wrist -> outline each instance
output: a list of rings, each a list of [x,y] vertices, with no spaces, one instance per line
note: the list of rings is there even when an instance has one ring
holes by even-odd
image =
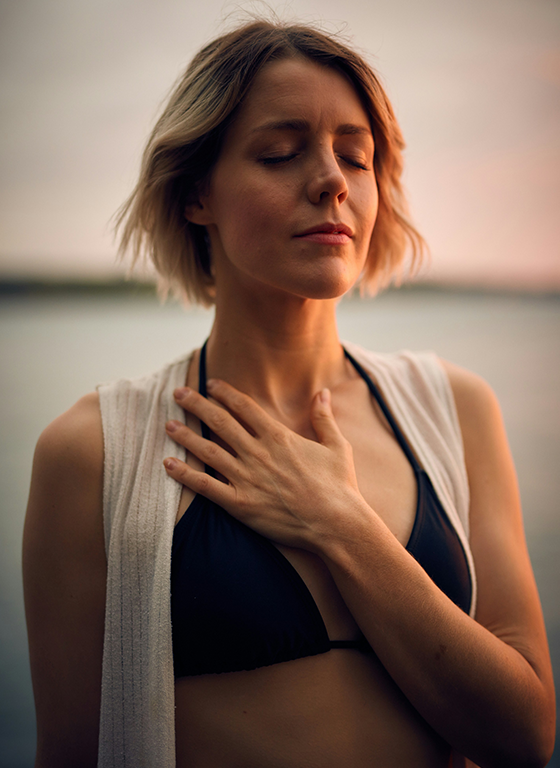
[[[326,562],[333,562],[344,568],[345,562],[351,562],[355,554],[358,543],[376,536],[375,532],[378,525],[386,527],[358,491],[330,501],[329,508],[321,517],[318,526],[313,532],[310,549]]]

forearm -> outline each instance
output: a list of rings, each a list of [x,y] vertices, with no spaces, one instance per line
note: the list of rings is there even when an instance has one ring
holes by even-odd
[[[343,524],[321,538],[321,555],[327,564],[345,601],[376,653],[395,681],[424,718],[453,746],[483,766],[504,765],[535,765],[535,755],[547,741],[551,708],[548,694],[537,673],[522,654],[466,615],[435,586],[425,572],[397,541],[384,524],[365,504],[356,503],[355,515],[345,515]]]

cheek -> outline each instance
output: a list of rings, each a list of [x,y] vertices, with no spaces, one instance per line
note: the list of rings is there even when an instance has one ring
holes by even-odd
[[[367,257],[370,242],[378,215],[379,199],[377,186],[375,183],[372,188],[371,184],[359,190],[356,190],[356,216],[362,222],[361,234],[360,251],[362,256]]]
[[[285,227],[287,211],[280,192],[276,189],[272,191],[263,185],[245,183],[241,181],[232,186],[219,201],[219,227],[224,247],[236,250],[243,249],[259,250],[266,242],[271,240],[274,234]]]
[[[365,202],[367,213],[364,217],[367,219],[372,232],[376,221],[378,212],[379,202],[379,196],[377,184],[375,183],[368,188]]]

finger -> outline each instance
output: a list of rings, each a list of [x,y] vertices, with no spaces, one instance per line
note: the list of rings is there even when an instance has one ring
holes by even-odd
[[[324,389],[316,395],[312,403],[310,418],[319,442],[325,445],[332,445],[339,444],[344,439],[336,422],[332,411],[330,390]]]
[[[244,424],[257,435],[262,435],[270,429],[271,424],[274,420],[249,396],[241,392],[223,380],[215,379],[210,379],[207,383],[207,389],[213,398],[223,404],[240,422]]]
[[[167,474],[181,484],[186,486],[196,493],[199,493],[212,501],[225,508],[235,500],[235,491],[232,485],[228,485],[206,473],[195,470],[186,464],[172,457],[164,459],[164,466]]]
[[[196,416],[207,425],[212,432],[220,437],[238,453],[248,447],[251,436],[239,421],[226,410],[205,398],[195,391],[187,387],[174,390],[174,396],[178,404],[187,411]]]
[[[230,481],[236,475],[236,458],[221,446],[216,443],[204,438],[180,422],[176,421],[170,421],[166,423],[166,430],[169,436],[179,444],[183,446],[191,453],[201,460],[204,464],[213,468],[219,472]]]

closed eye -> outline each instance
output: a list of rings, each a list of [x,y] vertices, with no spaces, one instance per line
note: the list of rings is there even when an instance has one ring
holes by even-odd
[[[277,165],[289,162],[290,161],[297,157],[297,152],[292,154],[283,156],[276,156],[261,158],[260,162],[265,165]],[[352,167],[366,171],[370,169],[367,166],[360,162],[347,157],[340,156],[340,159]]]
[[[292,154],[290,155],[282,156],[266,157],[261,159],[261,162],[265,165],[274,165],[283,163],[288,162],[296,157],[296,154]]]
[[[347,157],[342,157],[343,160],[352,167],[367,171],[369,169],[367,166],[360,162]]]

